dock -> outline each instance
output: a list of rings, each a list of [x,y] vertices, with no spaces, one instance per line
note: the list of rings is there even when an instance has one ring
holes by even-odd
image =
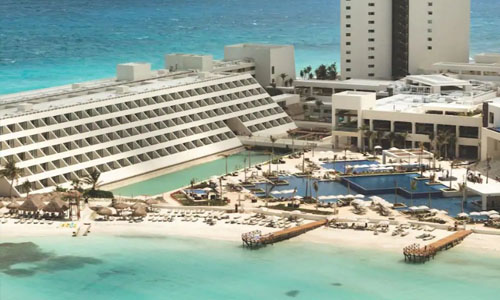
[[[434,258],[438,251],[447,250],[453,247],[462,241],[473,232],[469,230],[461,230],[428,245],[422,247],[418,244],[413,244],[406,247],[403,250],[404,257],[406,262],[419,263],[424,263],[429,260]]]
[[[285,240],[302,234],[309,231],[325,225],[329,222],[325,218],[325,220],[318,221],[290,228],[285,229],[272,233],[266,234],[262,234],[260,230],[258,230],[242,234],[242,239],[244,246],[251,248],[257,248]]]

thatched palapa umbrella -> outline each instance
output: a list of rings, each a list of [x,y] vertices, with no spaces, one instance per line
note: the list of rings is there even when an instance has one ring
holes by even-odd
[[[113,213],[111,209],[106,207],[104,207],[100,208],[97,212],[99,215],[106,216],[106,218],[109,218]]]
[[[131,207],[130,205],[130,208],[135,210],[136,209],[140,207],[146,207],[146,204],[143,202],[138,202],[134,203]]]
[[[111,206],[118,210],[122,210],[130,207],[130,205],[126,203],[122,202],[119,202],[115,203]]]
[[[69,205],[65,202],[62,200],[58,198],[53,198],[48,204],[43,207],[43,211],[48,212],[54,213],[58,213],[60,214],[69,209]]]
[[[154,204],[159,204],[159,201],[155,199],[149,199],[144,202],[149,206],[156,205]]]
[[[20,206],[20,204],[18,202],[14,201],[10,202],[9,205],[8,203],[6,207],[10,210],[18,210]]]
[[[27,211],[36,212],[42,209],[45,205],[43,201],[39,198],[31,198],[26,200],[19,206],[18,210]]]
[[[145,217],[147,214],[145,207],[139,207],[133,211],[132,214],[133,217]]]

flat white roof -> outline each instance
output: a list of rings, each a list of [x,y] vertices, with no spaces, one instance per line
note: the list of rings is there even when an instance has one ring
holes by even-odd
[[[372,110],[385,111],[394,111],[414,113],[423,113],[429,110],[437,110],[461,112],[472,111],[476,109],[479,104],[474,101],[472,97],[457,97],[443,96],[435,94],[427,95],[405,94],[398,94],[393,96],[380,99],[376,101],[376,106]]]
[[[131,95],[156,90],[169,88],[182,85],[205,81],[210,79],[227,77],[227,75],[216,73],[209,73],[202,76],[198,73],[192,71],[188,71],[169,73],[161,75],[156,72],[153,77],[145,80],[131,81],[117,81],[116,78],[111,78],[80,83],[81,87],[74,88],[72,85],[66,85],[43,89],[0,96],[0,118],[13,117],[27,112],[17,110],[25,104],[32,104],[30,113],[50,109],[61,108],[78,104],[82,104],[116,97],[126,95]],[[117,94],[116,89],[119,86],[129,86],[129,91],[125,94]]]
[[[433,86],[460,86],[471,85],[469,81],[462,80],[449,77],[442,75],[410,75],[405,78],[405,79],[421,83],[426,85]]]

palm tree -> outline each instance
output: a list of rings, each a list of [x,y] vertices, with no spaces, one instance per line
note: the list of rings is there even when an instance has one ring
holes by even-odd
[[[293,82],[294,82],[293,78],[289,78],[288,81],[288,85],[291,87],[293,87]]]
[[[331,80],[336,80],[338,76],[338,74],[336,62],[335,61],[332,65],[328,66],[327,71],[327,78]]]
[[[299,72],[301,78],[304,78],[305,72],[304,74],[304,70],[300,70],[300,74]]]
[[[22,169],[18,168],[13,160],[9,160],[4,166],[4,170],[0,170],[2,176],[9,180],[10,182],[10,198],[12,198],[12,195],[14,184],[19,176],[20,177],[22,173]]]
[[[358,132],[359,130],[361,134],[361,146],[363,153],[365,150],[365,138],[364,138],[367,131],[369,131],[369,126],[368,126],[365,124],[362,125],[362,126],[358,128]]]
[[[195,189],[194,188],[194,184],[196,183],[196,179],[194,178],[193,177],[190,181],[191,190]]]
[[[381,147],[382,139],[384,136],[384,132],[382,131],[375,131],[375,135],[379,146],[380,145]]]
[[[282,81],[282,85],[285,86],[285,81],[286,77],[287,77],[289,76],[285,73],[282,73],[278,76],[280,77]]]
[[[438,132],[437,136],[435,138],[436,148],[436,152],[441,158],[442,154],[442,150],[443,146],[446,142],[447,138],[447,134],[446,133],[441,131],[442,132]]]
[[[400,133],[396,134],[396,139],[398,146],[401,146],[401,148],[406,148],[406,141],[408,137],[408,132],[402,132],[404,133]]]
[[[448,137],[448,146],[449,144],[447,151],[448,152],[451,150],[449,149],[455,149],[456,145],[457,139],[455,134],[449,134]],[[455,154],[454,154],[452,158],[456,157],[455,156]],[[447,153],[447,157],[449,154],[449,153]],[[455,151],[452,152],[455,153]]]
[[[314,77],[315,76],[311,73],[309,73],[308,77],[311,81]]]
[[[316,200],[317,204],[319,204],[318,195],[319,186],[317,181],[314,181],[313,186],[313,188],[315,192]]]
[[[274,147],[275,143],[277,140],[277,138],[276,138],[271,135],[270,137],[269,137],[272,144],[271,160],[269,170],[269,176],[271,176],[271,165],[274,160]],[[277,171],[279,166],[279,161],[277,164]]]
[[[314,73],[316,74],[316,78],[319,80],[325,80],[327,76],[327,67],[323,64],[322,64],[317,68],[315,69]]]
[[[373,144],[375,136],[375,132],[370,130],[366,130],[368,131],[365,131],[365,136],[368,140],[368,148],[370,151],[373,146]]]
[[[100,184],[100,183],[99,179],[101,174],[97,169],[93,169],[88,176],[86,176],[83,180],[84,183],[90,185],[92,191],[95,191],[96,189]]]
[[[464,203],[466,202],[467,198],[467,184],[466,179],[462,182],[464,183],[458,183],[459,191],[462,192],[461,210],[462,214],[464,211]]]
[[[72,189],[78,191],[80,190],[82,182],[79,178],[75,178],[74,180],[73,178],[71,185],[72,185]]]
[[[322,115],[321,110],[322,104],[323,106],[323,101],[319,100],[317,100],[316,99],[315,104],[319,112],[318,113],[318,119],[321,119]]]
[[[387,133],[387,135],[386,136],[390,143],[390,147],[393,147],[394,143],[394,141],[395,141],[397,137],[396,133],[395,133],[391,131],[392,132]]]
[[[21,186],[22,190],[26,192],[26,198],[30,197],[29,196],[30,191],[31,193],[32,188],[32,184],[27,179],[26,182],[25,180]]]

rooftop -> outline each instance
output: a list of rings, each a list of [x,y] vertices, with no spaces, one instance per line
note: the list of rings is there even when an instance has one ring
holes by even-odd
[[[198,73],[193,71],[171,72],[164,70],[157,70],[151,72],[150,78],[144,80],[128,81],[119,81],[114,78],[103,79],[81,83],[60,86],[0,96],[0,118],[7,118],[30,113],[82,104],[135,94],[147,92],[195,83],[217,78],[221,78],[230,76],[226,74],[208,73]]]
[[[470,85],[469,81],[457,79],[450,77],[442,75],[410,75],[404,79],[409,80],[423,84],[431,86],[459,86]]]

